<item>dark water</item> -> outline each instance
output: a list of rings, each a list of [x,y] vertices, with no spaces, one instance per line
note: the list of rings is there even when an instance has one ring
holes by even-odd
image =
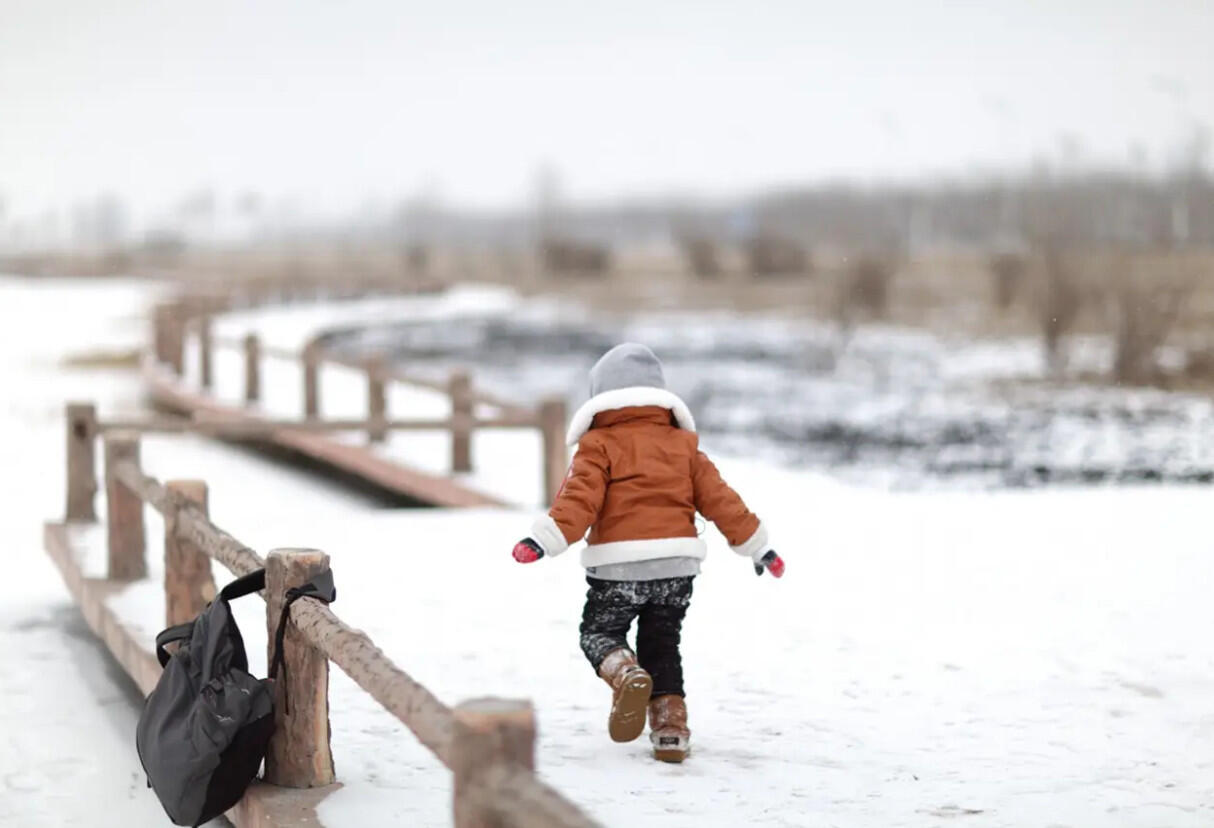
[[[699,313],[695,315],[644,315],[627,319],[530,317],[473,318],[378,327],[336,337],[330,345],[351,355],[386,350],[402,367],[441,376],[454,364],[472,368],[479,386],[527,404],[549,395],[564,395],[573,408],[586,399],[587,371],[604,351],[621,341],[644,341],[663,359],[669,386],[686,400],[695,415],[706,446],[715,451],[823,471],[857,482],[903,488],[934,486],[1016,487],[1079,483],[1214,482],[1214,410],[1208,400],[1185,395],[1091,387],[1050,388],[1040,381],[1040,358],[1033,343],[945,343],[928,335],[886,330],[862,331],[846,338],[830,326]]]

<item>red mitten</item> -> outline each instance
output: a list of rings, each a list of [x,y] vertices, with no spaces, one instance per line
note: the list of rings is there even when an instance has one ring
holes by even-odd
[[[530,538],[525,538],[514,546],[512,553],[514,559],[520,563],[531,563],[536,561],[544,556],[544,552],[534,540]]]
[[[756,575],[762,576],[765,567],[775,578],[781,578],[785,570],[785,565],[782,559],[774,550],[769,550],[759,561],[754,564]]]

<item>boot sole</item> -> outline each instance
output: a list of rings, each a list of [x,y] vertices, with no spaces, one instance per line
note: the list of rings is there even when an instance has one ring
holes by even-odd
[[[638,738],[644,730],[647,709],[653,686],[652,678],[646,672],[639,671],[626,681],[614,706],[609,721],[609,735],[614,742],[629,742]]]
[[[682,763],[690,751],[676,750],[664,750],[654,749],[654,758],[659,761],[669,763]]]

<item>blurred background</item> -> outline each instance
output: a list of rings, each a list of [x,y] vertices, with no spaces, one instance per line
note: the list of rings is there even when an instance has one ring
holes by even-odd
[[[355,353],[374,348],[476,364],[479,382],[529,400],[554,391],[584,397],[584,372],[603,349],[625,338],[651,343],[716,447],[893,488],[1214,480],[1214,153],[1214,6],[1205,0],[942,4],[789,2],[523,3],[272,2],[187,4],[0,0],[0,272],[28,276],[138,276],[197,282],[265,277],[327,280],[375,278],[405,284],[499,283],[538,300],[508,315],[470,312],[465,325],[385,324],[343,333],[332,345]]]

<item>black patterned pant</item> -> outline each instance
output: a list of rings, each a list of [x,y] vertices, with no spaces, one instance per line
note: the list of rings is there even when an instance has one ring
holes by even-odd
[[[626,638],[633,619],[638,619],[635,651],[640,664],[653,678],[653,695],[684,695],[682,666],[679,648],[682,623],[692,595],[692,576],[646,581],[611,581],[587,577],[589,587],[580,628],[580,646],[596,673],[606,655],[616,649],[629,646]]]

